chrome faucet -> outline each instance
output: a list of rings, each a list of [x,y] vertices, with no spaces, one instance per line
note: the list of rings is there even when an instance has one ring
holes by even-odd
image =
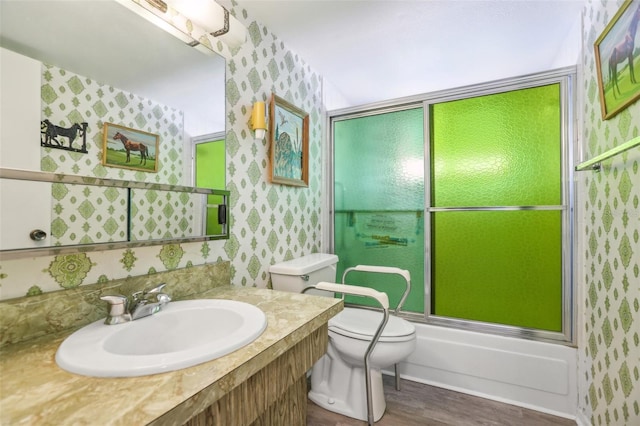
[[[129,311],[133,320],[154,314],[161,310],[162,307],[171,301],[170,296],[162,292],[163,288],[167,285],[164,283],[150,289],[136,292],[131,295],[131,305]]]
[[[171,297],[162,291],[166,284],[164,283],[150,289],[140,291],[133,293],[129,299],[125,296],[117,295],[104,296],[100,298],[110,304],[109,315],[105,320],[105,324],[112,325],[131,321],[154,314],[161,310],[163,306],[171,301]]]

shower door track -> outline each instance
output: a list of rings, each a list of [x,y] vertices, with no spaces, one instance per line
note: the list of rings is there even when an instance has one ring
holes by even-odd
[[[548,206],[503,206],[469,207],[430,207],[426,210],[430,212],[463,211],[560,211],[567,210],[567,206],[557,205],[558,206],[550,205]]]

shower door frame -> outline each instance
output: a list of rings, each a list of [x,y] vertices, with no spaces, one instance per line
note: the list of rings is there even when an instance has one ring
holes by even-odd
[[[573,240],[575,218],[574,199],[573,152],[575,148],[575,95],[576,67],[572,66],[544,72],[441,91],[356,107],[327,112],[328,144],[326,154],[329,159],[326,163],[327,225],[326,241],[329,241],[329,251],[335,253],[334,228],[335,213],[334,198],[334,122],[339,121],[422,107],[424,116],[424,178],[425,202],[423,218],[425,234],[424,267],[425,287],[424,314],[403,311],[400,315],[407,319],[432,325],[568,345],[575,345],[576,309],[574,305],[573,273],[574,269]],[[561,166],[562,204],[558,206],[533,207],[529,206],[514,207],[510,206],[494,207],[492,211],[517,210],[560,210],[562,215],[562,330],[558,332],[438,316],[431,313],[431,215],[441,209],[431,208],[430,129],[430,107],[435,104],[542,86],[559,83],[560,92],[561,152]]]

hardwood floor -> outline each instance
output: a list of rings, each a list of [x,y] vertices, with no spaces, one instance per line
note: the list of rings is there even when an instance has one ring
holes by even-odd
[[[387,407],[385,415],[375,424],[381,426],[547,426],[576,426],[575,421],[507,404],[406,380],[402,380],[402,390],[399,392],[395,390],[393,377],[383,376]],[[366,423],[322,409],[309,400],[308,403],[307,426],[362,426]]]

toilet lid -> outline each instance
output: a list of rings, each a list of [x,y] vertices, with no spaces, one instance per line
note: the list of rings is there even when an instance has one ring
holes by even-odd
[[[329,320],[329,330],[347,337],[370,341],[373,337],[379,326],[383,318],[383,312],[365,309],[351,308],[344,308],[344,310],[334,317]],[[379,340],[388,342],[397,341],[404,341],[412,339],[415,334],[415,329],[414,325],[403,319],[390,315],[387,323]]]

